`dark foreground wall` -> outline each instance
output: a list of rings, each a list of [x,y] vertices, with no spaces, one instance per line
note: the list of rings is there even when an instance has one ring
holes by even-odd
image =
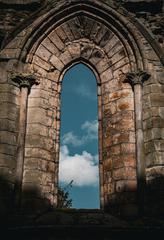
[[[164,233],[164,224],[162,220],[156,219],[141,218],[136,220],[132,219],[128,222],[124,220],[120,220],[110,215],[97,210],[60,210],[56,211],[50,211],[34,218],[31,216],[26,217],[20,215],[14,216],[8,220],[8,227],[6,224],[1,230],[1,237],[4,233],[4,239],[9,239],[42,240],[80,240],[85,239],[108,240],[135,239],[133,240],[142,239],[153,239],[159,235]]]

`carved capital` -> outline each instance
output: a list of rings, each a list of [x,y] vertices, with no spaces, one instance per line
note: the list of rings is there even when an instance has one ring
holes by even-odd
[[[123,81],[125,83],[129,83],[132,87],[133,89],[135,85],[138,84],[142,85],[145,82],[143,81],[147,81],[149,78],[150,76],[151,75],[143,71],[137,71],[139,72],[128,73],[124,74]]]
[[[29,88],[28,89],[30,93],[31,88],[34,84],[37,85],[39,84],[39,82],[36,78],[35,76],[27,74],[12,74],[11,76],[11,80],[19,85],[20,89],[23,87],[25,88]]]

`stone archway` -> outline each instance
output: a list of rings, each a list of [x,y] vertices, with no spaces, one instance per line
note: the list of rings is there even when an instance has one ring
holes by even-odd
[[[133,195],[131,204],[135,205],[136,177],[135,138],[134,115],[134,101],[133,92],[130,85],[122,83],[120,76],[121,72],[127,72],[131,71],[132,59],[124,45],[117,35],[109,30],[103,23],[84,15],[74,17],[52,30],[39,44],[33,53],[32,58],[30,58],[31,66],[40,83],[37,87],[33,87],[29,98],[27,128],[25,161],[24,170],[23,187],[26,188],[26,183],[29,187],[31,176],[31,170],[29,170],[29,161],[34,158],[39,158],[38,166],[33,170],[33,174],[38,176],[39,182],[35,183],[40,186],[42,195],[50,198],[52,203],[56,202],[56,195],[54,195],[54,190],[56,192],[58,184],[57,174],[58,170],[59,150],[60,112],[60,101],[61,81],[63,73],[72,64],[76,62],[84,62],[92,68],[98,77],[99,119],[99,137],[100,147],[99,151],[100,165],[100,174],[101,208],[107,207],[111,203],[116,200],[118,194],[127,195],[128,192]],[[39,136],[41,132],[47,132],[44,137]],[[123,205],[125,200],[121,200]],[[31,168],[33,163],[30,163]],[[80,25],[82,22],[84,26]]]
[[[36,200],[43,198],[49,200],[53,205],[57,205],[58,168],[60,117],[60,104],[61,82],[63,72],[76,62],[85,62],[96,72],[98,81],[99,109],[99,123],[100,161],[101,205],[102,209],[112,209],[119,213],[127,209],[132,209],[133,213],[137,211],[136,200],[136,189],[142,179],[145,185],[145,170],[149,181],[154,173],[154,167],[162,173],[162,169],[158,169],[158,159],[151,156],[156,156],[155,150],[150,157],[148,150],[143,151],[142,146],[145,140],[145,149],[151,142],[155,143],[156,135],[149,133],[149,116],[155,114],[151,108],[151,104],[160,107],[161,102],[151,92],[151,88],[144,83],[143,96],[142,91],[143,82],[147,80],[145,71],[153,72],[153,77],[148,84],[159,87],[162,81],[157,71],[161,68],[160,55],[155,43],[151,39],[144,28],[129,15],[121,9],[115,9],[97,1],[76,1],[66,3],[67,8],[60,6],[45,12],[27,26],[11,41],[4,48],[1,53],[5,74],[9,86],[14,94],[12,101],[19,102],[17,109],[21,109],[18,87],[26,87],[26,98],[31,87],[31,91],[28,98],[27,117],[27,129],[25,123],[26,137],[22,150],[22,167],[21,192],[33,187],[38,194]],[[10,74],[11,70],[22,74],[14,78],[17,83],[11,83]],[[14,128],[14,133],[20,135],[21,129],[20,124]],[[12,156],[18,162],[16,154],[16,145]],[[23,205],[25,206],[29,199],[23,196]],[[144,112],[144,126],[145,136],[143,136],[143,122],[142,116]],[[38,85],[34,85],[36,79],[40,81]],[[14,116],[18,118],[19,114],[17,110]],[[142,107],[142,99],[144,99],[144,111]],[[11,176],[15,176],[14,168]],[[125,74],[124,83],[122,78]]]

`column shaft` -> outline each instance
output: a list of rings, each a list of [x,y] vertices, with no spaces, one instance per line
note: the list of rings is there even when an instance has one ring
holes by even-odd
[[[123,74],[123,82],[126,83],[130,83],[131,86],[134,91],[134,95],[135,113],[135,117],[136,137],[136,160],[137,184],[137,196],[139,213],[141,216],[144,212],[144,198],[146,181],[145,168],[144,144],[143,127],[143,120],[142,113],[143,115],[142,102],[142,92],[143,82],[148,80],[150,76],[150,75],[140,70],[138,71],[133,73],[129,73]]]
[[[22,184],[23,180],[24,164],[25,144],[26,128],[27,116],[28,96],[30,92],[31,88],[34,84],[39,84],[38,80],[37,82],[35,76],[27,74],[17,73],[19,74],[12,74],[11,78],[20,88],[20,107],[19,126],[18,142],[17,147],[16,163],[15,179],[14,196],[14,200],[15,206],[18,210],[21,206]]]
[[[139,212],[142,213],[143,212],[144,194],[145,184],[146,180],[145,175],[144,148],[144,139],[142,125],[142,86],[141,84],[137,84],[135,85],[134,86],[134,92],[135,110],[135,116],[136,134],[136,145],[137,169],[137,174],[138,192],[137,196],[138,198],[139,208]]]
[[[25,143],[26,127],[27,113],[28,95],[28,88],[26,87],[22,87],[21,89],[20,108],[19,127],[18,143],[17,150],[17,163],[16,167],[15,184],[15,202],[16,206],[20,206],[21,199],[22,183],[23,177],[24,159]]]

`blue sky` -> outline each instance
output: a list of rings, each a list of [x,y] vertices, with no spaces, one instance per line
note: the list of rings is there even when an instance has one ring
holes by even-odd
[[[97,104],[97,90],[96,79],[92,71],[88,67],[83,64],[77,64],[67,71],[63,79],[61,101],[61,119],[60,148],[59,180],[61,186],[66,186],[73,179],[73,186],[70,192],[70,196],[73,200],[73,208],[99,208],[99,181],[98,158],[98,117],[97,113],[98,109]]]

